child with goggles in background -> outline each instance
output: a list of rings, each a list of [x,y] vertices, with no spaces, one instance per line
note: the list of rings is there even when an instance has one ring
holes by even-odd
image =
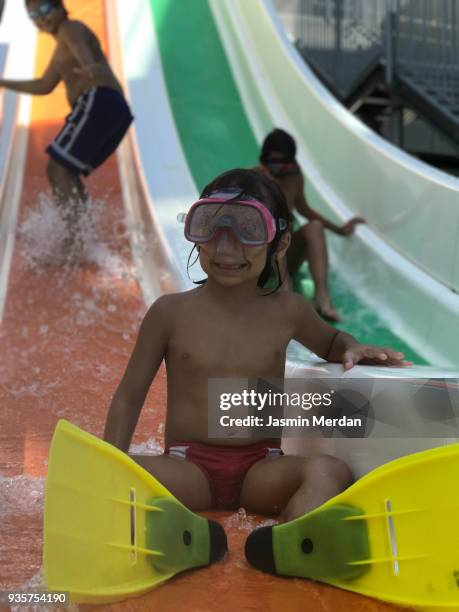
[[[215,378],[284,378],[287,343],[295,339],[324,359],[342,363],[345,370],[360,362],[406,366],[402,354],[389,349],[359,344],[352,336],[334,329],[319,317],[310,303],[295,293],[277,290],[282,283],[280,276],[276,290],[263,289],[273,271],[279,272],[279,263],[290,244],[288,222],[290,215],[284,195],[275,182],[255,171],[236,169],[222,174],[205,187],[200,198],[185,217],[185,237],[197,247],[201,267],[208,276],[201,286],[186,292],[162,296],[152,305],[142,322],[136,344],[125,373],[111,403],[105,427],[104,439],[127,453],[147,392],[164,358],[167,370],[168,392],[164,455],[132,455],[133,459],[150,472],[179,499],[192,510],[245,508],[249,511],[270,515],[282,513],[285,521],[300,516],[346,488],[351,483],[351,475],[345,463],[331,456],[317,455],[308,458],[282,455],[279,439],[253,440],[245,438],[208,438],[208,380]]]
[[[82,22],[70,19],[61,0],[26,0],[25,4],[29,17],[40,31],[50,34],[56,40],[56,47],[48,67],[40,78],[24,81],[0,79],[0,86],[19,92],[38,95],[50,94],[62,80],[72,112],[67,116],[64,126],[46,150],[50,158],[47,167],[47,175],[55,198],[67,227],[68,237],[65,244],[66,254],[81,245],[77,244],[78,223],[80,216],[86,209],[88,197],[81,175],[87,176],[113,153],[123,138],[133,118],[120,86],[107,61],[95,34]]]
[[[324,230],[328,229],[341,236],[347,236],[352,234],[357,224],[364,223],[364,219],[357,217],[351,219],[341,226],[335,224],[325,218],[312,208],[305,199],[304,190],[304,179],[300,168],[296,161],[296,144],[291,135],[280,129],[275,129],[267,135],[263,143],[260,155],[260,165],[254,169],[276,181],[285,195],[290,212],[296,211],[310,221],[292,233],[291,243],[285,260],[281,263],[286,276],[286,288],[291,288],[291,283],[289,275],[296,271],[304,260],[308,261],[310,271],[315,287],[314,304],[317,310],[324,318],[338,322],[340,318],[332,304],[328,287],[328,256]]]

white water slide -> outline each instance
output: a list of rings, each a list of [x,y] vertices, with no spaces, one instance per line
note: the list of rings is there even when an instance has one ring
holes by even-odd
[[[407,155],[372,132],[336,101],[311,72],[288,40],[269,0],[210,0],[210,5],[245,109],[258,142],[274,126],[283,127],[296,136],[299,146],[299,159],[307,178],[308,199],[331,219],[344,220],[358,213],[368,221],[351,240],[329,240],[332,263],[359,298],[377,311],[394,332],[431,363],[445,368],[459,366],[459,181]],[[128,3],[118,0],[117,13],[123,59],[123,72],[136,115],[136,149],[152,213],[161,228],[162,238],[179,285],[186,286],[185,265],[189,250],[175,215],[186,210],[197,194],[178,135],[169,103],[148,2],[136,0]]]

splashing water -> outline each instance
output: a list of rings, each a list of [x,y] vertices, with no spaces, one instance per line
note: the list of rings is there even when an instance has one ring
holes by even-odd
[[[0,519],[4,519],[8,516],[20,514],[41,514],[43,511],[43,503],[45,478],[26,476],[22,475],[14,477],[4,477],[0,475]]]
[[[131,231],[124,218],[117,219],[107,228],[105,222],[106,217],[113,217],[113,210],[107,215],[109,194],[104,199],[88,200],[85,211],[81,213],[75,227],[75,239],[72,245],[68,244],[69,234],[62,215],[52,198],[47,193],[39,193],[37,207],[29,211],[18,230],[21,242],[21,253],[28,267],[37,271],[44,266],[71,266],[76,263],[94,264],[102,268],[111,276],[128,280],[135,278],[133,266],[127,263],[128,238]],[[120,242],[124,243],[125,249],[120,249]]]
[[[238,531],[248,533],[259,527],[271,526],[277,524],[277,521],[273,519],[267,519],[261,523],[253,517],[249,516],[244,508],[239,508],[237,512],[223,520],[224,528],[233,531]]]
[[[58,263],[58,255],[63,252],[64,244],[67,235],[65,223],[55,205],[51,199],[47,194],[41,193],[38,196],[38,207],[30,212],[19,228],[18,232],[22,239],[22,246],[21,253],[30,267],[35,267],[40,264],[54,263]]]
[[[143,454],[160,455],[164,452],[164,448],[155,438],[150,438],[145,442],[137,444],[131,444],[130,452],[134,454]]]

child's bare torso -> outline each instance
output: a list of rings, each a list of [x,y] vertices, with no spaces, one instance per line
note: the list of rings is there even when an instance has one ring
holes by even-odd
[[[286,349],[291,338],[293,329],[288,316],[287,294],[278,292],[270,296],[257,296],[242,309],[208,301],[205,287],[181,294],[170,296],[170,319],[172,323],[165,356],[168,382],[168,405],[166,425],[166,443],[190,441],[240,446],[252,443],[251,439],[208,439],[208,378],[282,378],[284,374]]]
[[[60,38],[59,33],[57,35],[57,45],[52,60],[52,66],[58,72],[64,83],[69,104],[73,106],[80,94],[93,87],[108,87],[117,90],[121,92],[121,86],[112,71],[103,53],[97,38],[89,28],[81,22],[73,21],[79,28],[79,36],[81,36],[81,43],[89,48],[94,58],[94,63],[97,67],[92,76],[85,74],[76,74],[73,69],[80,67],[78,62],[68,47]]]

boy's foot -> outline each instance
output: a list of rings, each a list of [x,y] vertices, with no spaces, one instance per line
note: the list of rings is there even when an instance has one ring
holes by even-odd
[[[350,517],[361,515],[361,510],[342,504],[336,504],[317,509],[297,519],[277,526],[259,528],[250,534],[245,545],[245,554],[248,562],[259,570],[273,574],[301,577],[324,581],[351,580],[361,575],[369,569],[369,564],[363,562],[369,559],[370,555],[367,526],[365,520],[346,520]]]

